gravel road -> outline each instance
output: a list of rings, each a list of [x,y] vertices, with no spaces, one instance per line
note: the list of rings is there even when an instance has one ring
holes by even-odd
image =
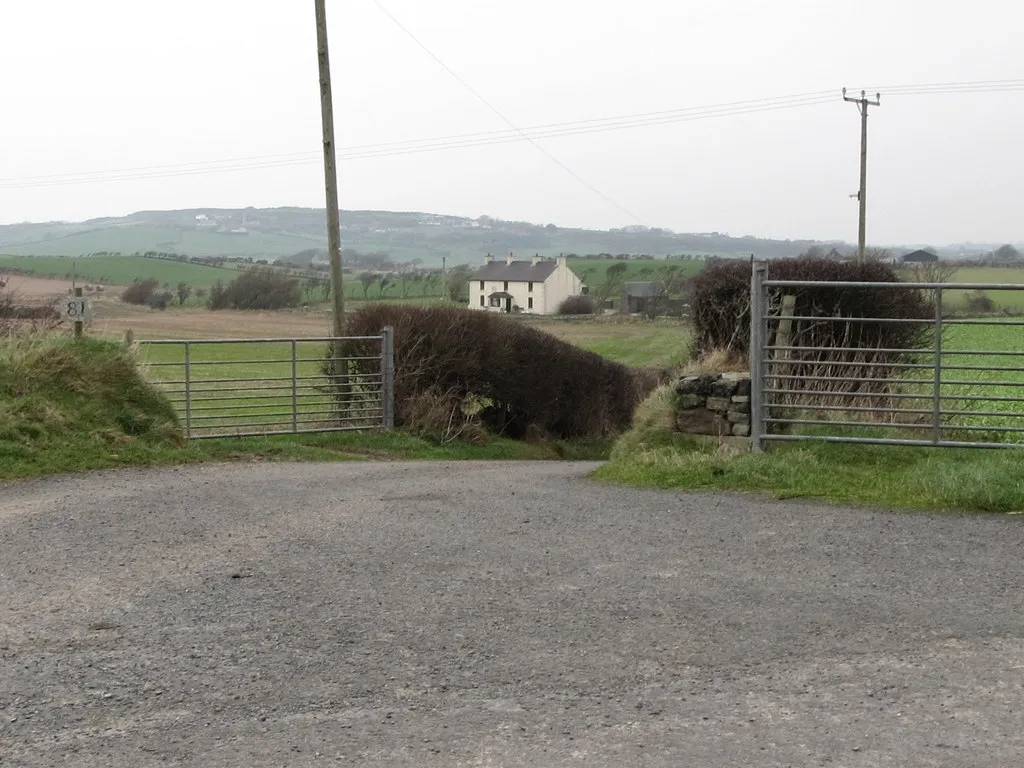
[[[913,515],[770,502],[733,495],[692,495],[607,488],[585,479],[593,465],[558,463],[414,463],[215,466],[92,474],[0,486],[0,765],[135,768],[170,765],[251,768],[332,764],[384,766],[1008,766],[1024,764],[1024,519]]]

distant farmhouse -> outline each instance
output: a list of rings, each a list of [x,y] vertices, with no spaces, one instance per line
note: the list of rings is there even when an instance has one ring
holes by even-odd
[[[529,261],[515,261],[511,254],[503,261],[497,261],[489,254],[485,260],[485,264],[470,280],[470,308],[487,311],[508,313],[518,311],[529,314],[556,314],[564,299],[583,294],[584,283],[568,266],[563,255],[554,260],[545,260],[536,255]]]
[[[917,250],[901,256],[901,263],[934,263],[939,261],[938,255],[924,250]]]

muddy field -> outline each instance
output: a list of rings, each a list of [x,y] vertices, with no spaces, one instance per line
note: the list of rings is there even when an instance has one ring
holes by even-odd
[[[320,312],[267,312],[211,311],[199,309],[171,310],[163,312],[116,303],[109,306],[97,305],[97,315],[90,330],[95,333],[121,337],[130,328],[138,339],[275,338],[289,338],[318,337],[331,335],[330,315]]]
[[[14,275],[9,277],[0,273],[0,283],[6,277],[7,283],[5,290],[15,297],[37,301],[41,299],[54,298],[64,295],[71,291],[73,286],[72,281],[46,279]]]

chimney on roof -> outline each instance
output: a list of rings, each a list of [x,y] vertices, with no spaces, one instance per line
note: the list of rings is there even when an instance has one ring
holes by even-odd
[[[540,263],[541,259],[540,255],[536,253],[532,259],[532,263],[534,266]]]
[[[492,255],[489,252],[485,257],[485,264],[489,264],[493,263],[494,259]]]
[[[510,252],[506,258],[506,263],[510,266],[513,262],[513,254],[511,253]]]
[[[563,266],[566,264],[566,260],[564,254],[560,254],[557,258],[556,262],[559,266]]]

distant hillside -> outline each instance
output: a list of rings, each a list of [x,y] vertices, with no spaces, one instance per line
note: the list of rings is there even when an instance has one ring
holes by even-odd
[[[449,264],[478,263],[485,253],[539,254],[546,256],[568,253],[585,254],[710,255],[733,256],[755,254],[761,258],[777,258],[795,255],[815,243],[811,241],[782,241],[745,237],[735,238],[720,234],[677,234],[666,230],[636,227],[608,231],[573,229],[497,220],[486,216],[475,219],[431,214],[370,211],[345,211],[342,218],[344,247],[363,252],[388,252],[396,262],[420,261],[424,266],[439,266],[445,256]],[[77,256],[99,253],[129,254],[155,252],[201,257],[243,257],[272,260],[291,256],[301,251],[326,248],[325,213],[323,209],[289,208],[263,209],[249,208],[240,210],[198,209],[171,211],[146,211],[119,218],[106,218],[77,223],[55,222],[0,226],[0,252],[15,255],[44,255]]]

